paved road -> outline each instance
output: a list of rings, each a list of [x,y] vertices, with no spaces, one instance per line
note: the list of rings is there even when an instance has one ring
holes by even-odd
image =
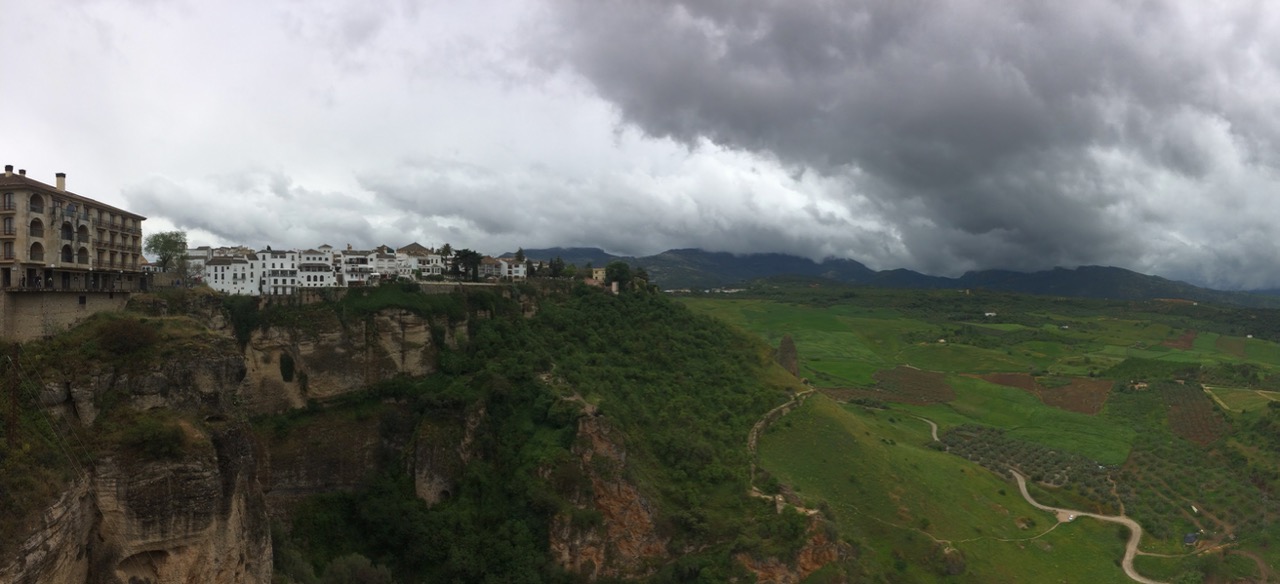
[[[1133,566],[1133,560],[1137,553],[1142,534],[1141,526],[1135,521],[1125,516],[1115,516],[1103,515],[1075,510],[1052,507],[1041,504],[1033,499],[1027,489],[1025,478],[1018,472],[1010,469],[1018,484],[1023,497],[1032,505],[1039,509],[1055,513],[1060,521],[1066,521],[1069,516],[1088,517],[1124,525],[1130,530],[1130,535],[1122,562],[1122,567],[1127,576],[1136,581],[1143,584],[1167,584],[1162,582],[1146,578],[1137,573]]]

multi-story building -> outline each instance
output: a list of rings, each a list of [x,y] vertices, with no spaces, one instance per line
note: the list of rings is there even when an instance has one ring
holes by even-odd
[[[332,287],[336,285],[335,270],[334,271],[332,248],[323,245],[321,249],[310,249],[299,252],[299,263],[298,286],[304,288],[319,288]]]
[[[13,165],[6,165],[0,180],[0,286],[6,289],[31,289],[81,291],[115,290],[126,291],[143,289],[146,285],[142,269],[142,216],[68,191],[65,173],[57,173],[54,186],[27,177],[25,171],[13,172]]]
[[[275,251],[268,250],[257,253],[259,269],[263,275],[262,286],[262,294],[275,296],[284,295],[291,295],[295,292],[298,285],[298,260],[299,252],[291,250]]]
[[[375,273],[376,265],[376,251],[358,250],[353,250],[348,245],[348,249],[335,255],[338,262],[338,286],[352,287],[367,286]]]
[[[255,268],[258,261],[256,254],[249,254],[242,256],[230,256],[220,255],[212,258],[205,263],[205,276],[204,280],[210,287],[227,294],[258,296],[261,292],[261,284],[260,277],[255,277],[259,273]]]

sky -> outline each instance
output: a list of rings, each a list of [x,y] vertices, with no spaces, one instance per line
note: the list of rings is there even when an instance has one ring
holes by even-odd
[[[8,30],[0,39],[5,71],[0,97],[0,160],[49,183],[66,171],[69,190],[146,215],[145,231],[184,229],[191,244],[296,247],[449,244],[497,254],[521,247],[586,246],[637,257],[676,248],[851,258],[877,269],[907,268],[948,277],[979,269],[1039,270],[1058,266],[1111,265],[1225,289],[1280,288],[1280,5],[1274,2],[897,0],[867,1],[771,0],[531,0],[462,2],[394,0],[0,0]]]

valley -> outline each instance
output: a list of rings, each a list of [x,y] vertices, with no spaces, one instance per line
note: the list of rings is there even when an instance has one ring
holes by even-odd
[[[738,295],[688,296],[683,301],[696,311],[717,316],[778,346],[787,335],[798,352],[799,375],[819,393],[761,433],[758,462],[768,485],[805,506],[826,509],[855,548],[869,581],[1030,582],[1054,573],[1063,581],[1132,582],[1121,566],[1130,532],[1122,526],[1081,516],[1064,523],[1020,497],[1015,472],[1027,477],[1029,495],[1043,505],[1108,516],[1126,515],[1145,529],[1133,565],[1139,576],[1162,582],[1264,581],[1280,558],[1272,544],[1278,507],[1271,496],[1280,473],[1275,397],[1279,364],[1272,311],[1213,307],[1178,301],[1112,301],[1040,297],[977,291],[891,291],[789,281],[765,281]],[[929,434],[936,423],[939,441]]]

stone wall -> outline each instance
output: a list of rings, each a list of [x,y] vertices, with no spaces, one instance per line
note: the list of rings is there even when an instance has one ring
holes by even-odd
[[[98,312],[123,310],[130,296],[130,292],[46,291],[7,291],[0,294],[0,338],[11,341],[29,341],[58,333],[70,328],[79,322]]]

